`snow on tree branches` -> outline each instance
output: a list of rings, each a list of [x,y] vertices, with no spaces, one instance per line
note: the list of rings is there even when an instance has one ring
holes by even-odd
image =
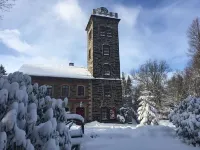
[[[62,101],[61,98],[57,100],[46,95],[47,89],[45,85],[40,87],[36,84],[32,85],[31,81],[31,77],[20,72],[14,72],[16,73],[10,74],[6,77],[4,76],[0,77],[0,149],[16,149],[39,150],[41,149],[46,150],[53,149],[58,150],[60,149],[71,150],[71,138],[68,131],[68,127],[64,124],[67,120],[67,114],[64,107],[67,105],[67,100]]]
[[[142,91],[141,95],[138,100],[139,101],[140,101],[139,107],[138,110],[138,119],[140,122],[140,124],[147,125],[158,125],[157,111],[155,107],[156,105],[153,100],[154,96],[152,96],[150,92],[146,90],[145,90],[143,91]]]
[[[176,126],[177,130],[177,134],[182,140],[184,142],[188,144],[196,145],[200,145],[200,98],[193,97],[189,96],[189,97],[182,101],[180,103],[177,108],[175,108],[173,112],[170,113],[169,118],[172,123]]]

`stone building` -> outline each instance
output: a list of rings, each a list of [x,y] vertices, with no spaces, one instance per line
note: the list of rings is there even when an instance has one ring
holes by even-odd
[[[122,91],[120,75],[119,41],[118,29],[118,25],[120,20],[117,13],[109,12],[106,8],[102,7],[100,8],[94,9],[92,14],[89,19],[88,23],[86,27],[87,35],[87,68],[76,67],[72,62],[67,66],[28,65],[26,64],[21,67],[19,71],[28,74],[32,77],[32,81],[40,84],[38,85],[48,85],[48,94],[56,98],[61,98],[68,97],[69,101],[69,108],[71,112],[81,114],[88,121],[97,120],[103,122],[107,122],[116,121],[116,112],[122,105]]]

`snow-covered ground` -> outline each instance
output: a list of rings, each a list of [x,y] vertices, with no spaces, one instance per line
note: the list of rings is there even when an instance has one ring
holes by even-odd
[[[195,150],[200,149],[192,146],[189,146],[183,143],[176,137],[174,129],[172,124],[171,124],[167,121],[161,121],[159,126],[144,126],[126,125],[116,124],[98,123],[97,121],[86,124],[85,129],[85,136],[83,141],[84,141],[81,147],[81,150]]]

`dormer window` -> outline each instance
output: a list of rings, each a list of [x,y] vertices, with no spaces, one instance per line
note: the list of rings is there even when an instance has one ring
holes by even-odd
[[[103,45],[103,55],[105,56],[109,56],[110,54],[110,46],[108,45]]]

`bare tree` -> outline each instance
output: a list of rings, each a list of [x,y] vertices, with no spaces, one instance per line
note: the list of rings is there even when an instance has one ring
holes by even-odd
[[[167,97],[168,101],[167,101],[169,106],[173,107],[177,105],[180,101],[187,97],[187,94],[184,80],[184,73],[182,72],[177,72],[168,80],[167,85]]]
[[[155,97],[155,101],[157,105],[161,106],[161,104],[162,98],[165,92],[164,90],[167,79],[167,74],[170,70],[170,68],[166,61],[148,60],[146,63],[140,66],[139,70],[133,70],[132,73],[133,79],[137,81],[143,88],[143,89],[146,88],[147,90],[152,92]]]
[[[193,21],[190,27],[189,27],[187,35],[188,35],[189,43],[190,48],[189,51],[192,55],[195,55],[199,50],[200,52],[200,23],[199,18],[197,18],[194,20]]]
[[[0,0],[0,8],[1,12],[8,11],[13,7],[14,3],[15,0]],[[1,14],[0,14],[1,17],[3,15]]]
[[[189,42],[189,53],[191,57],[190,64],[187,68],[187,71],[190,70],[190,79],[187,79],[187,83],[190,87],[189,91],[188,92],[193,95],[198,96],[200,96],[200,22],[199,18],[196,18],[192,23],[189,28],[187,33]],[[189,73],[187,72],[186,72],[184,73]]]

